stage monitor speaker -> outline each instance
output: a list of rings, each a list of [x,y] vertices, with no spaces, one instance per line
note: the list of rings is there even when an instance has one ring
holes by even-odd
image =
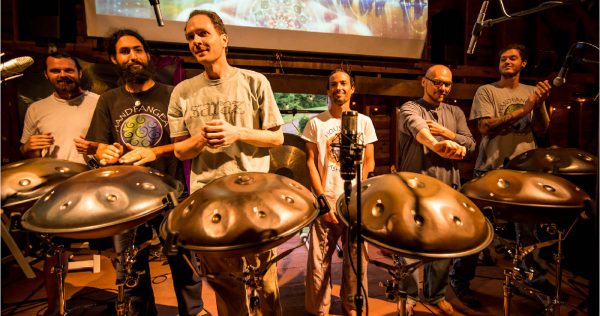
[[[32,40],[38,42],[72,43],[76,42],[77,31],[76,14],[76,0],[45,0],[41,1],[17,1],[19,33],[19,40]]]

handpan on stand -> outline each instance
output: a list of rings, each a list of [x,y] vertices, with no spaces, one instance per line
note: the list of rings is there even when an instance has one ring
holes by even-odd
[[[64,160],[49,158],[34,158],[13,163],[2,166],[1,171],[1,178],[2,224],[2,238],[6,243],[18,264],[28,278],[35,278],[35,274],[27,262],[22,252],[10,233],[12,231],[20,232],[20,219],[23,213],[28,209],[45,193],[51,189],[57,184],[79,173],[89,170],[89,168],[85,165]],[[4,210],[8,212],[9,219],[5,225],[5,217]],[[27,245],[32,245],[28,240]]]
[[[166,240],[165,249],[171,253],[176,253],[179,247],[193,251],[205,257],[238,257],[250,254],[260,253],[273,248],[287,241],[316,218],[318,214],[315,198],[309,190],[296,181],[284,176],[268,173],[248,172],[225,176],[211,182],[179,204],[168,214],[160,229],[161,236]],[[303,243],[286,251],[259,267],[247,266],[245,271],[232,275],[250,289],[251,310],[257,309],[260,305],[257,289],[261,287],[263,277],[271,265],[289,254]],[[218,273],[203,276],[197,267],[187,260],[197,276],[218,277]]]
[[[55,236],[66,238],[89,239],[110,237],[136,227],[155,217],[176,203],[176,199],[183,191],[183,186],[179,181],[156,170],[146,167],[121,165],[101,168],[81,173],[57,185],[41,197],[22,217],[22,225],[25,229],[40,234],[50,247],[51,251],[60,253],[64,249],[53,244],[51,238]],[[129,306],[124,297],[124,286],[132,287],[137,284],[138,275],[131,274],[131,266],[135,260],[136,253],[147,245],[140,247],[133,246],[124,250],[124,270],[126,277],[117,284],[119,292],[116,306],[118,315],[126,315]],[[60,310],[63,316],[66,312],[66,303],[64,293],[64,280],[61,272],[64,268],[60,259],[56,268],[59,280]]]
[[[550,297],[551,301],[546,307],[546,313],[560,315],[560,302],[562,242],[567,236],[581,214],[590,210],[591,200],[585,192],[570,182],[562,178],[545,173],[518,171],[503,169],[490,171],[479,177],[468,182],[461,188],[461,192],[474,201],[479,207],[490,211],[495,218],[504,219],[509,221],[526,223],[547,224],[547,229],[558,234],[557,239],[543,242],[528,246],[516,245],[513,260],[513,266],[504,270],[505,279],[504,288],[504,315],[510,315],[510,304],[514,287],[522,288],[527,292],[545,296],[545,294],[524,284],[525,279],[533,276],[526,271],[521,271],[520,266],[525,256],[536,249],[558,244],[558,251],[555,256],[557,281],[554,297]],[[564,228],[557,227],[557,223],[572,223],[565,234]]]
[[[399,299],[399,313],[405,316],[406,293],[400,287],[401,280],[411,275],[414,270],[427,261],[443,258],[450,258],[466,256],[481,251],[493,240],[492,227],[475,204],[463,195],[437,179],[421,174],[406,172],[402,172],[373,177],[362,182],[362,216],[363,220],[362,235],[365,241],[394,253],[394,265],[374,260],[369,261],[387,270],[392,275],[392,279],[382,283],[386,290],[386,296],[391,299]],[[349,207],[346,207],[344,198],[340,197],[337,202],[337,211],[344,224],[348,225],[356,216],[356,187],[354,187]],[[420,259],[417,263],[406,265],[400,256]]]

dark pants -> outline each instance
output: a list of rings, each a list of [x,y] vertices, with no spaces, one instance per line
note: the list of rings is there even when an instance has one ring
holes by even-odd
[[[201,295],[202,287],[201,279],[194,277],[192,268],[188,265],[182,255],[185,255],[191,259],[189,251],[185,250],[180,250],[177,255],[167,257],[169,265],[171,270],[175,292],[178,304],[178,311],[180,316],[195,315],[203,310],[203,304]],[[136,257],[130,274],[133,275],[139,274],[138,284],[132,288],[125,287],[125,296],[129,298],[131,302],[131,308],[128,315],[157,315],[153,291],[149,266],[149,249],[145,248],[139,252]],[[138,246],[147,241],[152,239],[152,226],[158,228],[163,216],[159,216],[146,224],[141,225],[134,229],[129,230],[113,237],[115,250],[119,257],[117,268],[117,282],[122,281],[125,276],[122,270],[122,253],[129,245],[133,244]]]

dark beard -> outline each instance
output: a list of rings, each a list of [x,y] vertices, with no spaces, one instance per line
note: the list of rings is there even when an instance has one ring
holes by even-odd
[[[125,83],[136,84],[142,84],[146,82],[152,78],[155,72],[152,64],[147,64],[147,65],[137,63],[143,66],[143,68],[138,70],[134,70],[130,69],[127,65],[119,65],[118,67],[120,75],[121,80]]]
[[[74,93],[79,90],[79,82],[74,81],[69,78],[62,78],[57,81],[57,85],[54,86],[54,89],[60,94],[68,93],[70,94]],[[60,83],[64,83],[66,85],[61,85]]]

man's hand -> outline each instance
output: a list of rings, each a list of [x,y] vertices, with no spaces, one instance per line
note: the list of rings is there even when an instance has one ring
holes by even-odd
[[[225,146],[229,146],[240,138],[239,128],[223,120],[218,119],[207,122],[204,128],[204,132],[207,142],[208,146],[215,148]]]
[[[128,164],[132,163],[137,166],[156,160],[156,155],[154,151],[150,148],[132,146],[131,144],[126,144],[126,146],[130,151],[126,154],[121,157],[118,161],[123,164]]]
[[[537,102],[535,103],[536,107],[538,107],[542,106],[543,102],[549,97],[551,89],[551,86],[547,80],[545,80],[541,82],[538,82],[534,91],[534,96],[535,94],[537,98]]]
[[[328,222],[334,224],[338,224],[339,222],[336,215],[334,210],[332,210],[327,213],[323,215],[323,219]]]
[[[455,142],[448,140],[444,140],[434,144],[433,149],[438,155],[444,158],[460,160],[464,158],[466,154],[466,147],[462,146]]]
[[[96,151],[97,147],[97,143],[85,140],[85,136],[80,136],[74,139],[73,139],[77,152],[84,155],[91,154],[92,154]]]
[[[104,166],[105,165],[113,164],[117,163],[119,158],[123,152],[123,147],[119,143],[115,143],[110,145],[99,146],[98,150],[97,155],[100,160],[100,164]]]
[[[49,132],[37,135],[32,135],[27,142],[23,144],[23,153],[31,152],[39,150],[47,149],[54,144],[54,139],[50,131]]]
[[[456,136],[455,133],[438,123],[434,121],[430,120],[426,120],[426,122],[432,135],[436,136],[441,136],[449,140],[453,140]]]
[[[538,82],[534,91],[528,98],[524,104],[523,109],[526,114],[530,113],[534,108],[538,108],[542,106],[545,100],[549,97],[550,93],[551,87],[547,80],[542,82]]]

